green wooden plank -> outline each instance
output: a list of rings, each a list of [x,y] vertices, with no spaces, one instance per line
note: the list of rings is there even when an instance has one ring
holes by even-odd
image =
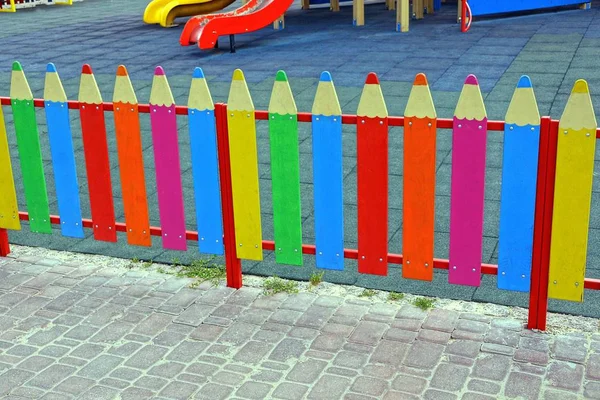
[[[302,228],[300,194],[299,165],[299,149],[297,112],[285,73],[279,70],[274,86],[269,109],[269,126],[271,161],[272,193],[274,220],[275,257],[277,263],[302,266]]]
[[[28,213],[29,213],[31,231],[41,233],[52,233],[46,185],[43,169],[40,145],[35,111],[32,95],[20,65],[16,62],[13,66],[13,78],[11,84],[11,102],[19,155],[22,177]]]

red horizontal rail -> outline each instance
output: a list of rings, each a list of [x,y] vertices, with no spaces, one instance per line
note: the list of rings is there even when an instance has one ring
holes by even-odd
[[[453,119],[443,118],[437,119],[437,127],[441,129],[452,129],[453,125]],[[493,131],[504,131],[504,121],[496,121],[490,120],[488,123],[488,130]],[[389,126],[404,126],[404,117],[397,116],[393,116],[388,119]],[[357,115],[342,115],[342,124],[357,124]],[[299,122],[312,122],[312,114],[307,112],[301,112],[297,114]],[[256,119],[261,120],[268,120],[268,111],[258,109],[255,113]],[[176,115],[188,115],[188,106],[176,106]],[[150,106],[147,104],[138,104],[139,113],[150,113]],[[114,111],[113,103],[105,102],[102,105],[104,111]],[[68,109],[79,109],[79,101],[68,101]],[[9,97],[0,97],[0,105],[10,105],[11,101]],[[44,107],[44,99],[34,99],[34,106],[40,108]],[[600,138],[600,127],[597,131],[597,138]]]

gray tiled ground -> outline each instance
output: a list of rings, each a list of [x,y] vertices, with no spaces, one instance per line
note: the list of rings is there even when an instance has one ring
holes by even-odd
[[[428,74],[439,116],[451,117],[463,79],[471,72],[479,76],[490,119],[503,118],[515,84],[522,73],[532,76],[541,112],[559,118],[575,78],[587,78],[594,98],[600,79],[596,66],[600,42],[600,17],[596,3],[591,11],[572,10],[513,18],[476,21],[470,33],[461,35],[454,20],[452,4],[444,7],[441,13],[413,23],[409,34],[394,33],[394,13],[383,10],[382,5],[367,6],[367,25],[358,29],[351,26],[351,8],[345,7],[337,15],[320,8],[305,12],[295,8],[288,13],[286,30],[276,33],[269,28],[236,38],[240,49],[235,55],[222,51],[205,52],[177,45],[181,27],[168,29],[142,25],[141,16],[147,0],[114,1],[86,0],[71,7],[42,7],[13,14],[1,14],[0,95],[8,95],[11,61],[21,60],[37,98],[43,94],[43,73],[46,62],[55,61],[70,99],[77,95],[80,67],[85,61],[93,65],[104,99],[110,99],[117,65],[124,62],[130,70],[140,102],[148,101],[153,66],[160,64],[166,68],[177,103],[185,103],[194,66],[204,67],[215,101],[225,101],[233,68],[244,68],[256,108],[266,108],[275,72],[279,67],[287,71],[299,110],[310,111],[319,74],[323,69],[332,71],[344,113],[355,113],[363,80],[369,70],[379,73],[390,114],[402,114],[415,72]],[[479,289],[447,285],[445,272],[438,272],[434,284],[402,280],[400,266],[390,267],[390,277],[358,276],[355,263],[348,261],[344,272],[326,272],[327,281],[356,284],[397,291],[527,306],[526,295],[495,290],[495,277],[485,276]],[[199,257],[196,245],[185,253],[162,251],[159,238],[150,249],[128,247],[122,235],[117,245],[96,242],[89,235],[83,240],[63,239],[56,230],[53,236],[28,233],[26,225],[23,232],[10,232],[11,242],[52,248],[170,262],[176,257],[183,262]],[[502,133],[489,133],[483,262],[497,262],[498,215],[502,156]],[[448,253],[449,185],[451,166],[451,138],[448,131],[438,132],[438,158],[435,256],[446,259]],[[390,252],[401,252],[402,180],[402,129],[390,130]],[[356,248],[356,182],[355,139],[353,127],[344,127],[344,150],[346,247]],[[300,152],[304,235],[306,243],[313,243],[311,139],[309,125],[300,126]],[[272,239],[268,128],[262,121],[258,126],[260,184],[265,239]],[[278,266],[270,253],[262,264],[244,263],[244,272],[306,279],[315,268],[313,257],[305,257],[305,268]],[[180,118],[180,137],[184,194],[188,227],[195,228],[187,122]],[[147,115],[142,117],[144,155],[152,224],[159,224],[149,123]],[[594,187],[587,276],[598,277],[600,229],[597,183]],[[72,121],[84,216],[90,216],[78,113],[73,112]],[[598,316],[599,293],[587,292],[585,303],[550,302],[551,310]],[[115,204],[118,220],[124,220],[112,119],[107,122]],[[58,212],[43,111],[38,112],[44,161],[52,213]],[[10,109],[4,107],[17,182],[20,174]],[[18,183],[20,206],[25,209],[22,186]]]
[[[386,399],[571,399],[600,398],[600,336],[589,333],[543,334],[522,329],[523,321],[510,318],[506,308],[496,308],[492,316],[439,309],[424,312],[407,304],[373,302],[353,297],[346,298],[308,293],[265,297],[258,288],[231,289],[203,284],[194,290],[188,287],[192,280],[159,273],[152,269],[128,268],[103,261],[103,265],[64,263],[56,259],[29,257],[0,259],[0,397],[14,399],[287,399]]]

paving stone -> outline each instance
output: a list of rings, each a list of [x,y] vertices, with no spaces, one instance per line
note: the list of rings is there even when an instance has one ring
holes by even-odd
[[[201,353],[205,350],[208,345],[208,343],[193,341],[181,341],[166,357],[167,359],[181,362],[188,363],[192,361]]]
[[[451,334],[451,338],[459,340],[468,340],[480,342],[484,340],[484,337],[487,335],[458,330],[454,330]]]
[[[186,335],[175,332],[169,331],[163,331],[156,336],[152,339],[152,343],[160,346],[171,347],[177,346],[180,343],[186,339]]]
[[[458,313],[449,310],[433,309],[429,314],[425,320],[422,326],[424,329],[439,330],[437,331],[451,332],[454,330],[456,325],[458,321]]]
[[[370,359],[370,362],[387,364],[397,366],[401,363],[410,347],[412,352],[412,347],[407,344],[385,340],[381,340],[377,346]],[[371,352],[369,349],[366,354]]]
[[[236,346],[242,345],[244,343],[255,333],[258,328],[258,326],[244,322],[237,321],[224,331],[224,333],[219,337],[218,341],[219,343],[235,345]]]
[[[358,369],[365,365],[368,359],[367,355],[359,353],[346,351],[342,351],[337,353],[333,362],[334,365],[347,368]]]
[[[19,369],[10,369],[0,375],[0,396],[4,396],[8,394],[15,388],[19,387],[35,375],[32,372]]]
[[[204,304],[194,304],[184,310],[174,321],[179,324],[183,324],[197,327],[202,323],[204,319],[210,315],[214,308],[212,306]]]
[[[282,303],[281,308],[286,309],[298,311],[307,311],[317,296],[311,293],[299,293],[297,294],[292,294]]]
[[[269,356],[269,359],[272,360],[282,362],[286,362],[291,359],[299,359],[306,349],[306,345],[301,341],[296,339],[286,338],[279,343],[274,349]]]
[[[145,369],[149,368],[161,359],[169,350],[166,348],[154,345],[147,345],[143,347],[126,361],[124,365],[129,367],[141,369]]]
[[[356,377],[359,373],[355,370],[350,369],[346,368],[334,367],[330,367],[325,370],[326,375],[327,374],[339,375],[342,376],[352,378]]]
[[[64,333],[69,329],[66,327],[56,325],[46,329],[41,330],[31,336],[27,339],[27,343],[31,345],[42,346],[49,344],[60,337]]]
[[[482,353],[477,359],[472,374],[472,376],[491,380],[500,381],[506,377],[510,364],[510,357],[502,355]]]
[[[484,352],[498,354],[502,354],[506,355],[511,356],[515,353],[515,349],[511,347],[497,344],[489,343],[483,343],[480,351]]]
[[[333,313],[333,309],[325,307],[321,307],[312,305],[306,311],[298,320],[296,323],[297,326],[301,326],[315,329],[319,329],[323,327]]]
[[[103,328],[96,334],[88,340],[92,342],[104,343],[108,343],[112,344],[122,339],[126,335],[133,329],[134,325],[129,323],[119,321],[115,321]]]
[[[272,387],[271,385],[265,383],[255,382],[246,382],[236,391],[236,395],[244,398],[261,400],[267,398],[267,394],[271,391]]]
[[[527,349],[549,353],[549,346],[548,341],[540,338],[524,337],[520,337],[519,348]]]
[[[544,390],[544,395],[543,399],[546,400],[579,400],[580,398],[579,396],[572,393],[564,392],[565,391],[560,391],[549,389]]]
[[[70,356],[77,357],[85,359],[92,359],[104,352],[105,346],[100,345],[96,344],[84,343],[80,345],[69,354]]]
[[[378,397],[382,395],[388,388],[388,383],[383,380],[367,376],[358,376],[355,380],[350,389],[355,392],[373,396]]]
[[[513,347],[517,347],[519,343],[520,339],[519,333],[514,331],[506,330],[498,328],[492,328],[485,337],[485,342]]]
[[[135,386],[147,389],[154,391],[159,391],[167,385],[171,381],[166,379],[154,376],[148,376],[146,375],[141,377],[135,382]]]
[[[249,341],[234,355],[234,360],[250,364],[256,364],[269,353],[273,349],[273,345],[269,343],[256,341]]]
[[[450,339],[450,333],[446,332],[431,330],[425,329],[419,330],[418,337],[417,335],[418,340],[429,342],[436,343],[444,345],[447,344]]]
[[[51,357],[60,357],[66,354],[70,351],[70,348],[62,346],[49,345],[41,349],[39,354]],[[76,346],[80,343],[79,342],[75,342],[75,346]]]
[[[235,386],[241,383],[245,379],[244,375],[236,373],[224,371],[220,371],[214,375],[211,379],[212,381],[232,386]]]
[[[456,325],[456,329],[468,332],[483,334],[487,332],[489,328],[489,324],[485,322],[476,321],[471,319],[459,319]]]
[[[498,398],[490,396],[478,393],[468,392],[467,392],[462,396],[462,400],[495,400]]]
[[[66,379],[54,389],[59,392],[71,394],[76,396],[82,393],[87,390],[95,384],[95,380],[79,377],[71,376]]]
[[[431,381],[430,387],[444,390],[452,392],[455,391],[460,391],[465,384],[470,371],[469,368],[447,364],[440,364],[436,369],[436,370]]]
[[[197,391],[199,387],[195,385],[188,383],[173,381],[158,394],[167,398],[176,399],[187,400]]]
[[[308,340],[312,341],[313,340],[318,336],[320,332],[317,330],[308,328],[300,327],[292,327],[292,329],[288,332],[288,336],[301,339]]]
[[[22,357],[26,357],[31,355],[36,352],[37,352],[38,349],[36,347],[23,345],[18,345],[9,349],[6,353],[7,354]]]
[[[388,380],[392,378],[392,376],[396,373],[396,369],[392,368],[388,365],[376,364],[367,364],[362,370],[363,374],[366,375]]]
[[[513,369],[516,371],[532,374],[543,376],[546,374],[546,370],[547,370],[546,366],[540,366],[527,363],[517,362],[516,361],[513,365]]]
[[[587,382],[584,387],[584,394],[585,398],[596,399],[600,399],[600,383],[596,382]]]
[[[454,400],[458,398],[455,394],[444,392],[438,390],[432,389],[428,389],[428,390],[424,392],[423,397],[424,400]]]
[[[151,336],[155,336],[169,325],[174,318],[170,315],[159,313],[153,313],[147,318],[143,321],[137,325],[133,332],[139,334]]]
[[[587,345],[586,340],[566,335],[555,336],[554,345],[554,356],[556,359],[578,363],[584,363],[587,353]]]
[[[427,386],[428,381],[422,378],[414,376],[402,374],[398,374],[392,383],[392,388],[398,390],[405,392],[416,394],[421,394]]]
[[[384,397],[383,400],[420,400],[420,398],[419,397],[415,395],[411,395],[406,393],[393,391],[388,391]]]
[[[506,383],[504,393],[507,397],[515,398],[530,399],[534,400],[538,399],[542,381],[542,379],[538,376],[526,374],[519,372],[511,372]]]
[[[53,364],[46,369],[36,375],[35,377],[28,381],[28,385],[43,389],[49,390],[64,379],[73,374],[76,370],[76,368],[69,366],[57,364]]]
[[[289,382],[283,382],[278,385],[273,393],[273,397],[276,399],[289,400],[298,400],[302,399],[308,390],[307,386]]]
[[[396,315],[396,318],[401,319],[410,319],[423,321],[427,317],[427,313],[418,308],[411,305],[405,304],[401,308]]]
[[[347,341],[358,343],[374,346],[380,341],[383,336],[384,332],[390,327],[383,323],[363,321],[359,323],[358,327],[357,327]]]
[[[156,394],[150,390],[133,387],[129,387],[120,394],[120,398],[123,400],[135,400],[145,398],[151,398]]]
[[[580,387],[583,377],[583,369],[582,365],[561,361],[552,361],[547,369],[546,382],[551,386],[571,390],[576,390]]]
[[[314,301],[314,305],[322,307],[333,308],[335,308],[339,306],[343,302],[343,298],[341,297],[334,296],[318,295]]]
[[[131,355],[137,351],[142,345],[138,343],[132,342],[127,342],[122,345],[118,346],[113,346],[108,349],[108,353],[123,357],[127,357]]]
[[[202,324],[189,334],[191,339],[208,341],[212,341],[221,335],[225,328],[219,326]]]
[[[412,343],[417,336],[417,331],[411,331],[394,328],[389,328],[386,332],[384,336],[385,339],[398,341],[406,343]]]
[[[138,370],[133,369],[125,367],[121,367],[114,369],[110,374],[110,376],[116,378],[121,379],[127,381],[133,381],[138,378],[141,374],[142,373]]]
[[[406,331],[418,332],[421,328],[422,322],[422,320],[418,319],[395,319],[392,324],[392,328],[394,328]]]
[[[158,363],[148,371],[148,375],[164,377],[169,379],[173,378],[179,374],[185,367],[185,365],[181,363],[171,362],[166,362],[162,363]]]
[[[311,384],[315,382],[317,378],[321,373],[327,365],[327,363],[320,360],[308,359],[304,361],[299,361],[295,364],[293,368],[286,377],[286,379],[295,382]]]
[[[282,340],[286,335],[282,332],[273,331],[269,330],[265,330],[259,329],[252,337],[253,340],[268,342],[274,344],[276,344]],[[301,329],[309,329],[307,328],[298,328]]]
[[[347,378],[331,375],[323,375],[317,382],[308,394],[308,399],[325,399],[340,398],[350,384],[351,381]]]
[[[337,352],[342,348],[345,343],[345,337],[338,335],[325,333],[318,336],[313,342],[310,347],[311,349],[315,350],[333,352]]]
[[[46,357],[35,355],[25,359],[21,363],[17,365],[17,368],[30,371],[37,372],[41,371],[54,362],[54,359]]]
[[[549,360],[549,356],[547,353],[534,350],[524,349],[517,349],[514,355],[514,360],[517,361],[525,362],[544,366],[548,364]]]
[[[281,309],[274,312],[269,319],[269,322],[271,322],[288,325],[294,325],[297,320],[299,319],[302,314],[301,312],[292,310],[285,309]]]
[[[446,348],[446,353],[452,354],[465,357],[471,358],[475,358],[479,354],[482,343],[468,340],[455,340],[450,342]]]
[[[245,308],[240,305],[231,304],[227,303],[219,306],[210,314],[211,316],[224,318],[232,320],[236,320]]]
[[[491,326],[496,328],[500,328],[506,330],[511,330],[520,332],[523,328],[524,324],[521,322],[517,320],[504,318],[495,318],[491,320]]]
[[[283,375],[281,372],[270,370],[264,369],[266,370],[261,370],[261,371],[252,375],[251,378],[252,380],[270,383],[274,383],[279,381]]]
[[[411,367],[426,369],[431,369],[439,362],[445,347],[441,345],[437,344],[420,341],[417,341],[411,345],[404,361],[404,364]]]
[[[587,362],[586,373],[586,379],[600,380],[600,354],[595,353],[590,355]]]
[[[230,394],[235,390],[231,387],[214,383],[207,383],[197,392],[196,398],[204,400],[222,400],[230,398]]]
[[[44,395],[44,391],[39,389],[28,387],[23,386],[13,389],[10,393],[10,399],[41,399]]]
[[[321,330],[324,333],[329,333],[334,334],[338,336],[349,337],[353,330],[353,327],[347,325],[330,322],[326,324],[325,324]]]
[[[476,379],[471,379],[467,385],[468,389],[473,391],[480,392],[488,394],[495,395],[499,393],[502,387],[498,384],[493,382]]]

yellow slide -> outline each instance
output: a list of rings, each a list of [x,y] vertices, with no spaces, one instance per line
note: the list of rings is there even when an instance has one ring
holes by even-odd
[[[144,13],[143,19],[146,24],[159,24],[164,27],[170,27],[175,26],[174,22],[175,18],[193,16],[211,13],[223,9],[236,0],[152,0],[148,5]]]

